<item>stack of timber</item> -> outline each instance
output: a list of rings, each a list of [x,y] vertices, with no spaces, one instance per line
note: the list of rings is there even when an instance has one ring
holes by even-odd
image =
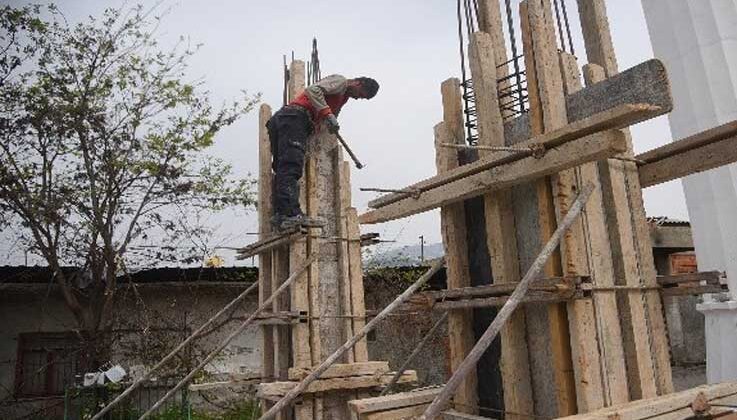
[[[421,415],[427,407],[441,391],[441,387],[432,388],[392,394],[390,395],[349,401],[349,405],[353,413],[357,416],[358,420],[397,420],[406,418],[410,419]]]

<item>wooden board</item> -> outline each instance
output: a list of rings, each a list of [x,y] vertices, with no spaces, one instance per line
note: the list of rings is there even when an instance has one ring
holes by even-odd
[[[371,375],[337,378],[319,379],[311,383],[304,392],[303,394],[310,394],[336,390],[347,390],[363,388],[371,388],[386,385],[391,379],[394,373],[390,372],[381,376],[375,376]],[[257,395],[259,398],[266,399],[273,401],[281,398],[288,392],[299,384],[299,382],[291,381],[282,381],[278,382],[264,383],[259,385]],[[400,378],[398,383],[413,383],[417,381],[417,373],[413,370],[407,370]]]
[[[349,401],[348,404],[354,412],[361,414],[388,410],[432,402],[432,401],[441,391],[443,387],[439,387],[424,390],[404,392],[379,397],[375,397],[358,400]]]
[[[639,167],[639,177],[641,185],[645,188],[726,165],[737,162],[737,135],[725,139],[694,148],[685,149],[681,152],[648,163]],[[677,145],[679,141],[670,145]]]
[[[447,184],[424,193],[417,199],[406,199],[363,214],[358,218],[362,224],[379,223],[402,218],[458,202],[486,193],[505,189],[532,181],[588,162],[601,160],[618,154],[625,150],[626,141],[619,131],[607,131],[573,141],[560,146],[539,159],[530,157],[505,165]]]
[[[264,104],[259,109],[259,185],[258,189],[259,227],[259,238],[264,239],[269,236],[271,231],[272,201],[272,166],[271,145],[266,126],[267,121],[272,117],[270,105]],[[274,356],[273,327],[269,325],[264,325],[261,330],[263,351],[262,356],[262,375],[266,381],[274,379]],[[271,253],[264,253],[259,255],[259,303],[263,303],[271,294],[272,283],[271,278],[272,271],[271,262]]]
[[[441,231],[446,258],[447,287],[451,288],[466,287],[470,286],[470,278],[467,241],[467,229],[465,217],[465,206],[461,200],[441,208]],[[448,79],[441,86],[445,121],[435,126],[436,169],[439,174],[459,167],[458,153],[453,149],[445,148],[439,145],[445,143],[456,143],[463,140],[464,136],[460,123],[462,119],[460,108],[461,98],[457,79]],[[454,371],[463,360],[474,345],[473,326],[473,313],[469,310],[452,312],[448,318],[450,371]],[[461,385],[455,395],[458,402],[472,407],[478,404],[476,373],[470,375]]]
[[[515,144],[519,149],[533,145],[542,145],[547,149],[551,149],[570,141],[609,129],[616,129],[628,126],[644,119],[652,118],[661,114],[660,109],[651,105],[636,103],[629,103],[620,105],[569,124],[559,129],[530,138],[526,137],[524,142]],[[454,169],[411,185],[404,189],[424,191],[446,184],[500,165],[522,159],[522,156],[511,156],[507,153],[495,153],[484,157],[475,162]],[[369,202],[369,207],[379,208],[408,197],[407,193],[396,193],[385,195]],[[505,145],[513,144],[507,138]]]
[[[574,366],[587,366],[588,372],[582,367],[576,369],[578,386],[582,391],[577,399],[579,412],[589,411],[603,406],[629,401],[629,395],[619,313],[614,292],[600,292],[595,294],[591,300],[579,300],[569,303],[569,311],[572,315],[571,331]],[[596,189],[587,203],[585,216],[581,218],[582,230],[577,231],[578,239],[576,244],[567,244],[563,251],[565,255],[575,251],[586,263],[587,269],[590,273],[594,284],[605,287],[614,285],[615,279],[613,260],[606,222],[604,215],[602,188],[598,173],[597,163],[592,162],[575,169],[574,175],[575,185],[579,188],[584,182],[596,184]],[[583,89],[580,71],[575,57],[566,53],[560,53],[561,67],[565,91],[569,96]],[[601,380],[602,386],[596,384]]]
[[[389,372],[389,366],[388,362],[378,361],[366,362],[343,364],[335,364],[329,367],[324,373],[320,375],[321,379],[344,377],[370,375],[379,376]],[[300,381],[307,377],[313,371],[309,368],[290,368],[288,376],[291,381]]]
[[[609,407],[597,411],[563,418],[567,420],[609,420],[613,419],[630,420],[680,420],[688,418],[694,415],[691,405],[699,394],[703,394],[711,405],[737,405],[737,382],[718,384],[704,385],[680,392],[662,396]],[[726,408],[712,407],[710,414],[722,413],[731,409]]]
[[[513,288],[520,278],[515,231],[515,222],[512,207],[512,199],[510,191],[500,191],[484,195],[485,227],[494,285],[460,289],[456,296],[473,295],[483,289],[488,291],[492,288]],[[496,78],[497,60],[493,52],[499,50],[490,36],[482,33],[475,33],[469,47],[469,58],[474,85],[479,126],[479,146],[504,146],[504,137],[502,115],[499,105]],[[501,331],[501,356],[499,361],[504,397],[504,406],[511,412],[523,415],[534,413],[531,385],[531,376],[527,348],[525,318],[524,311],[516,311]],[[480,159],[490,156],[489,152],[479,151]],[[497,2],[485,2],[494,4],[485,7],[498,8]],[[511,419],[517,418],[515,414],[510,414]]]

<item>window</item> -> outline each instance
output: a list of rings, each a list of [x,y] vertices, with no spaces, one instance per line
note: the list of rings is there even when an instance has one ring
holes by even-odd
[[[16,366],[15,389],[16,397],[37,397],[63,395],[66,388],[73,385],[76,374],[82,374],[78,370],[81,351],[78,338],[72,333],[28,333],[19,335]]]

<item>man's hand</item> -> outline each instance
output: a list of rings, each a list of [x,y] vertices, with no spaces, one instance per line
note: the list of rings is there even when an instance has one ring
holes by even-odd
[[[326,118],[326,122],[327,128],[329,133],[334,134],[335,134],[339,131],[340,127],[337,119],[335,115],[331,114],[329,114]]]

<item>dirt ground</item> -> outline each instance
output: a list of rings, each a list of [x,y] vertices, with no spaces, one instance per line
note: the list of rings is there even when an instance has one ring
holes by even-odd
[[[700,365],[682,366],[673,366],[672,370],[673,372],[673,377],[674,387],[676,391],[680,391],[692,388],[706,383],[706,367],[704,363]]]

